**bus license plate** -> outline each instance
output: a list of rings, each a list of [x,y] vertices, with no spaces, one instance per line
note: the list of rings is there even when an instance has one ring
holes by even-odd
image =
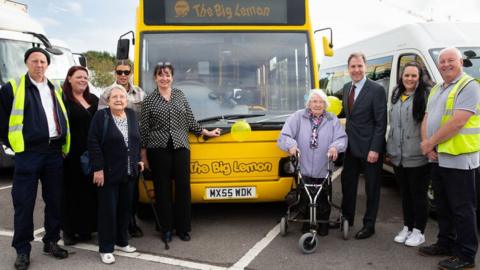
[[[206,199],[210,200],[221,199],[239,199],[252,198],[256,198],[256,187],[229,187],[227,188],[206,188]]]

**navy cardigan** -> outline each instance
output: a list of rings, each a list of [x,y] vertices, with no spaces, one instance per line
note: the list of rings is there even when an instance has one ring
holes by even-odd
[[[134,111],[130,109],[125,109],[128,123],[128,139],[129,147],[127,148],[125,144],[124,139],[120,131],[117,127],[113,119],[111,112],[109,108],[105,108],[96,112],[92,120],[89,132],[88,141],[88,149],[93,167],[94,172],[104,170],[104,175],[105,183],[118,183],[128,181],[128,166],[130,166],[131,176],[136,178],[139,172],[138,165],[140,158],[140,141],[139,126]],[[104,124],[104,120],[108,120],[107,131],[102,145],[102,139]],[[107,118],[104,117],[106,113]]]

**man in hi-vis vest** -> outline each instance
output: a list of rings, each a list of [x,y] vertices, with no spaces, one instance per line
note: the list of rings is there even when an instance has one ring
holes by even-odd
[[[14,234],[12,245],[16,250],[17,257],[14,265],[16,269],[28,269],[30,262],[31,242],[34,238],[33,233],[34,228],[33,215],[39,179],[42,183],[42,196],[45,203],[45,230],[43,252],[61,259],[68,257],[68,252],[58,246],[57,242],[60,238],[61,212],[61,183],[63,172],[63,156],[69,153],[70,141],[69,125],[65,107],[63,103],[61,89],[55,86],[44,76],[50,62],[49,53],[41,48],[35,47],[26,51],[24,60],[28,69],[28,73],[19,78],[12,79],[0,89],[0,139],[15,151],[15,168],[13,177],[12,196],[14,208]]]
[[[427,110],[422,125],[422,137],[421,150],[431,161],[431,176],[437,207],[439,231],[437,242],[433,245],[420,248],[419,252],[423,255],[446,256],[452,256],[439,262],[438,266],[442,269],[473,269],[475,265],[475,258],[478,246],[476,226],[475,204],[476,200],[475,189],[475,171],[480,163],[480,86],[474,79],[463,72],[463,62],[461,52],[455,48],[446,48],[441,51],[438,58],[438,67],[444,82],[436,85],[432,88],[428,101]]]

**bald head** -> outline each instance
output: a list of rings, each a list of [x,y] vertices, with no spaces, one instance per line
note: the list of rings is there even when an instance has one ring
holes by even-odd
[[[448,84],[452,82],[452,81],[463,73],[463,61],[461,52],[457,48],[449,47],[441,50],[438,58],[438,67],[442,77],[445,83]]]

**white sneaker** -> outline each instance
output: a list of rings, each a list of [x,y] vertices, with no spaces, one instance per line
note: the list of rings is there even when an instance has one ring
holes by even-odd
[[[425,242],[425,237],[421,232],[420,230],[414,228],[411,234],[410,234],[405,242],[405,245],[412,247],[415,247],[420,245]]]
[[[100,256],[103,263],[108,264],[113,264],[115,262],[115,258],[112,253],[100,253]]]
[[[405,243],[405,242],[410,235],[411,235],[412,231],[409,231],[407,226],[404,226],[402,230],[395,236],[394,241],[398,243]]]
[[[118,250],[128,253],[132,253],[136,251],[136,248],[130,245],[125,246],[123,247],[115,245],[115,249]]]

